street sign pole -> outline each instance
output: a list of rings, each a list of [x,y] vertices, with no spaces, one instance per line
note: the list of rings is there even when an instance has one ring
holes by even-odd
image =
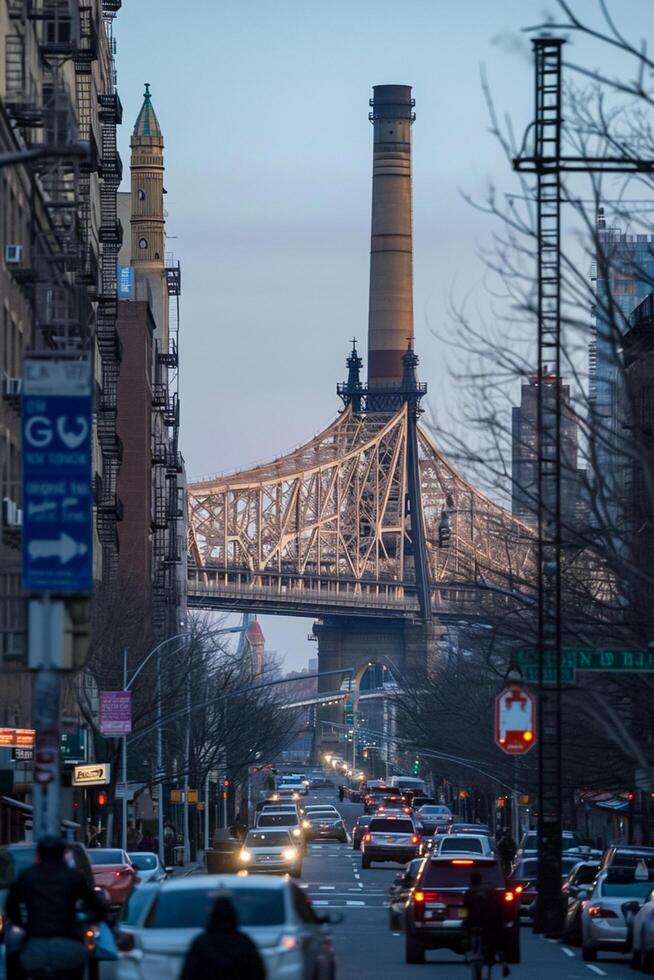
[[[127,733],[122,736],[122,776],[123,790],[121,802],[121,845],[123,850],[127,851]],[[127,661],[127,649],[125,648],[123,652],[123,690],[127,690],[128,679],[127,674],[128,670]]]
[[[36,731],[33,802],[33,836],[37,841],[47,834],[59,835],[61,830],[60,721],[60,672],[78,665],[66,661],[64,596],[88,596],[92,587],[93,557],[92,491],[92,406],[90,362],[88,358],[32,355],[24,358],[21,405],[23,518],[22,539],[22,574],[24,590],[28,593],[28,666],[33,673],[33,724]]]

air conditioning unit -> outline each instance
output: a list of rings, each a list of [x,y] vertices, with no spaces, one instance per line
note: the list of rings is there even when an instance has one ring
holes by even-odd
[[[4,497],[2,503],[2,523],[4,527],[9,529],[22,527],[22,509],[17,505],[15,501],[8,497]]]
[[[20,265],[22,262],[23,246],[20,244],[7,244],[5,247],[5,261],[6,265]]]
[[[21,378],[12,377],[5,375],[1,379],[1,391],[3,396],[8,398],[19,397],[21,393],[22,382]]]

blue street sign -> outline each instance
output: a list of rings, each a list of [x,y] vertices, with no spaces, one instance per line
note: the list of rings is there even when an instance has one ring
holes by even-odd
[[[24,360],[22,393],[23,485],[23,514],[22,537],[23,585],[27,592],[88,593],[92,587],[93,551],[92,448],[92,405],[89,361],[29,357]]]

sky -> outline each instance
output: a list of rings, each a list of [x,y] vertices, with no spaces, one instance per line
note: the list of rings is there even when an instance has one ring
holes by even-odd
[[[365,359],[368,294],[372,129],[367,119],[373,84],[412,84],[417,117],[413,130],[414,292],[416,348],[434,412],[445,420],[457,397],[451,378],[452,354],[433,334],[452,330],[451,309],[462,302],[487,303],[481,250],[494,232],[490,219],[466,202],[464,195],[481,200],[489,184],[515,189],[507,160],[492,134],[481,82],[482,68],[498,108],[521,133],[532,116],[533,71],[529,38],[520,29],[543,22],[556,0],[394,0],[126,0],[116,19],[118,89],[125,111],[119,142],[128,180],[129,135],[142,101],[143,83],[150,82],[152,99],[165,139],[168,251],[182,262],[180,341],[181,444],[190,480],[243,468],[282,454],[322,429],[339,410],[334,385],[345,378],[349,339],[357,336]],[[307,639],[312,621],[261,617],[268,647],[286,656],[288,669],[302,667],[317,650]],[[609,6],[637,39],[654,28],[651,0],[609,0]],[[567,49],[593,68],[607,54],[572,36]],[[597,0],[571,0],[576,11],[597,20]]]

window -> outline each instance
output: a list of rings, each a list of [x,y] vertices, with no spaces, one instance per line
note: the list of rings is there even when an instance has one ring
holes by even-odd
[[[138,188],[137,193],[138,200],[143,201],[145,201],[146,197],[146,193],[145,192],[142,188]]]
[[[215,900],[221,894],[218,890],[201,888],[163,890],[147,922],[147,928],[171,929],[202,928],[207,924],[210,911]],[[275,926],[285,923],[284,893],[282,888],[277,889],[250,887],[234,887],[230,897],[236,911],[239,926],[244,927]]]
[[[483,853],[482,845],[480,840],[473,838],[466,839],[454,837],[445,837],[442,842],[440,849],[440,853],[451,852],[458,852]]]
[[[148,248],[148,240],[145,238],[141,238],[138,243],[140,249],[145,250]]]

